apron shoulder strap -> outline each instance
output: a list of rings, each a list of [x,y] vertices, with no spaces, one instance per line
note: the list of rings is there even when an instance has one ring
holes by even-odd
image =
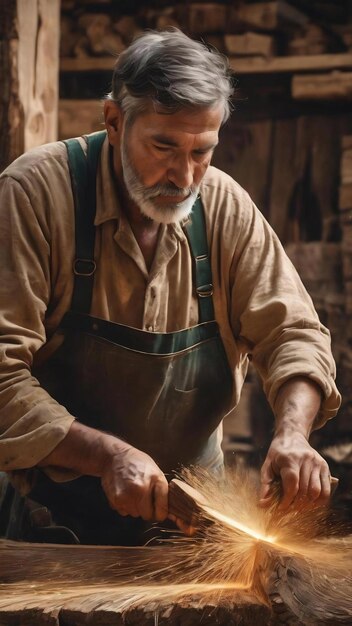
[[[78,139],[65,140],[68,156],[69,168],[74,199],[75,213],[75,259],[73,264],[74,286],[71,307],[72,311],[89,314],[90,312],[96,264],[94,258],[95,230],[94,222],[96,210],[96,175],[99,158],[103,142],[106,136],[106,131],[101,131],[85,138],[87,142],[87,156]]]
[[[194,281],[198,298],[199,312],[199,323],[211,321],[215,319],[213,300],[213,292],[212,275],[208,247],[204,209],[199,196],[193,206],[190,220],[185,224],[184,228],[190,247],[193,258],[194,270]]]

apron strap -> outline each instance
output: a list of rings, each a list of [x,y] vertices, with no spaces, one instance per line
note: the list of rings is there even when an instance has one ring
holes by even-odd
[[[198,197],[193,206],[190,220],[183,226],[189,243],[193,258],[194,264],[194,276],[199,308],[199,323],[211,321],[215,319],[213,300],[213,292],[212,275],[207,240],[206,226],[203,206],[200,198]]]
[[[94,259],[95,231],[94,221],[96,210],[96,177],[97,167],[102,145],[106,135],[105,130],[85,138],[87,142],[87,157],[78,139],[69,139],[64,141],[67,147],[69,167],[75,206],[75,258],[73,263],[74,283],[71,310],[82,313],[90,313],[96,263]]]

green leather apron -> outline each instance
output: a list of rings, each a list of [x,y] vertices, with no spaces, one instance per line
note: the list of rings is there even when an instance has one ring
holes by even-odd
[[[212,282],[202,203],[198,199],[193,207],[192,220],[185,229],[194,263],[194,284],[199,304],[199,325],[183,330],[169,333],[152,333],[90,316],[91,299],[96,265],[94,259],[94,221],[96,198],[96,170],[102,143],[106,135],[105,131],[88,137],[87,158],[77,140],[67,140],[67,145],[76,213],[76,259],[74,263],[75,282],[71,309],[64,317],[58,332],[64,333],[63,344],[52,357],[39,367],[34,367],[34,374],[53,397],[61,403],[82,423],[114,434],[150,455],[169,478],[182,466],[199,465],[215,470],[222,466],[223,458],[217,429],[223,417],[231,409],[232,377],[214,316]],[[143,543],[145,523],[129,517],[123,518],[109,508],[98,478],[84,477],[64,483],[56,483],[43,475],[30,496],[49,507],[58,523],[70,526],[83,543],[115,543],[120,544]]]

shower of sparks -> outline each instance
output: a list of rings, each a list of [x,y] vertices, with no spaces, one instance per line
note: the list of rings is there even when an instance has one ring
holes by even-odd
[[[212,518],[216,518],[218,522],[222,523],[230,528],[235,530],[240,531],[256,540],[266,542],[272,544],[276,542],[275,537],[263,535],[262,533],[258,532],[252,528],[230,517],[219,512],[208,506],[204,506],[204,511]]]

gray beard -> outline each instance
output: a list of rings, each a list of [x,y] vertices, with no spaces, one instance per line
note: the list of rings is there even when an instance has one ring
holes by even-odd
[[[148,188],[144,186],[137,173],[128,156],[124,132],[122,139],[121,150],[121,158],[124,181],[129,195],[139,208],[142,214],[154,221],[158,223],[170,224],[180,222],[190,215],[194,203],[198,195],[199,187],[194,185],[186,189],[180,189],[170,184],[158,184]],[[158,206],[153,200],[160,195],[175,197],[175,202],[162,207]],[[189,196],[181,202],[176,201],[176,197],[184,197],[185,195]]]

